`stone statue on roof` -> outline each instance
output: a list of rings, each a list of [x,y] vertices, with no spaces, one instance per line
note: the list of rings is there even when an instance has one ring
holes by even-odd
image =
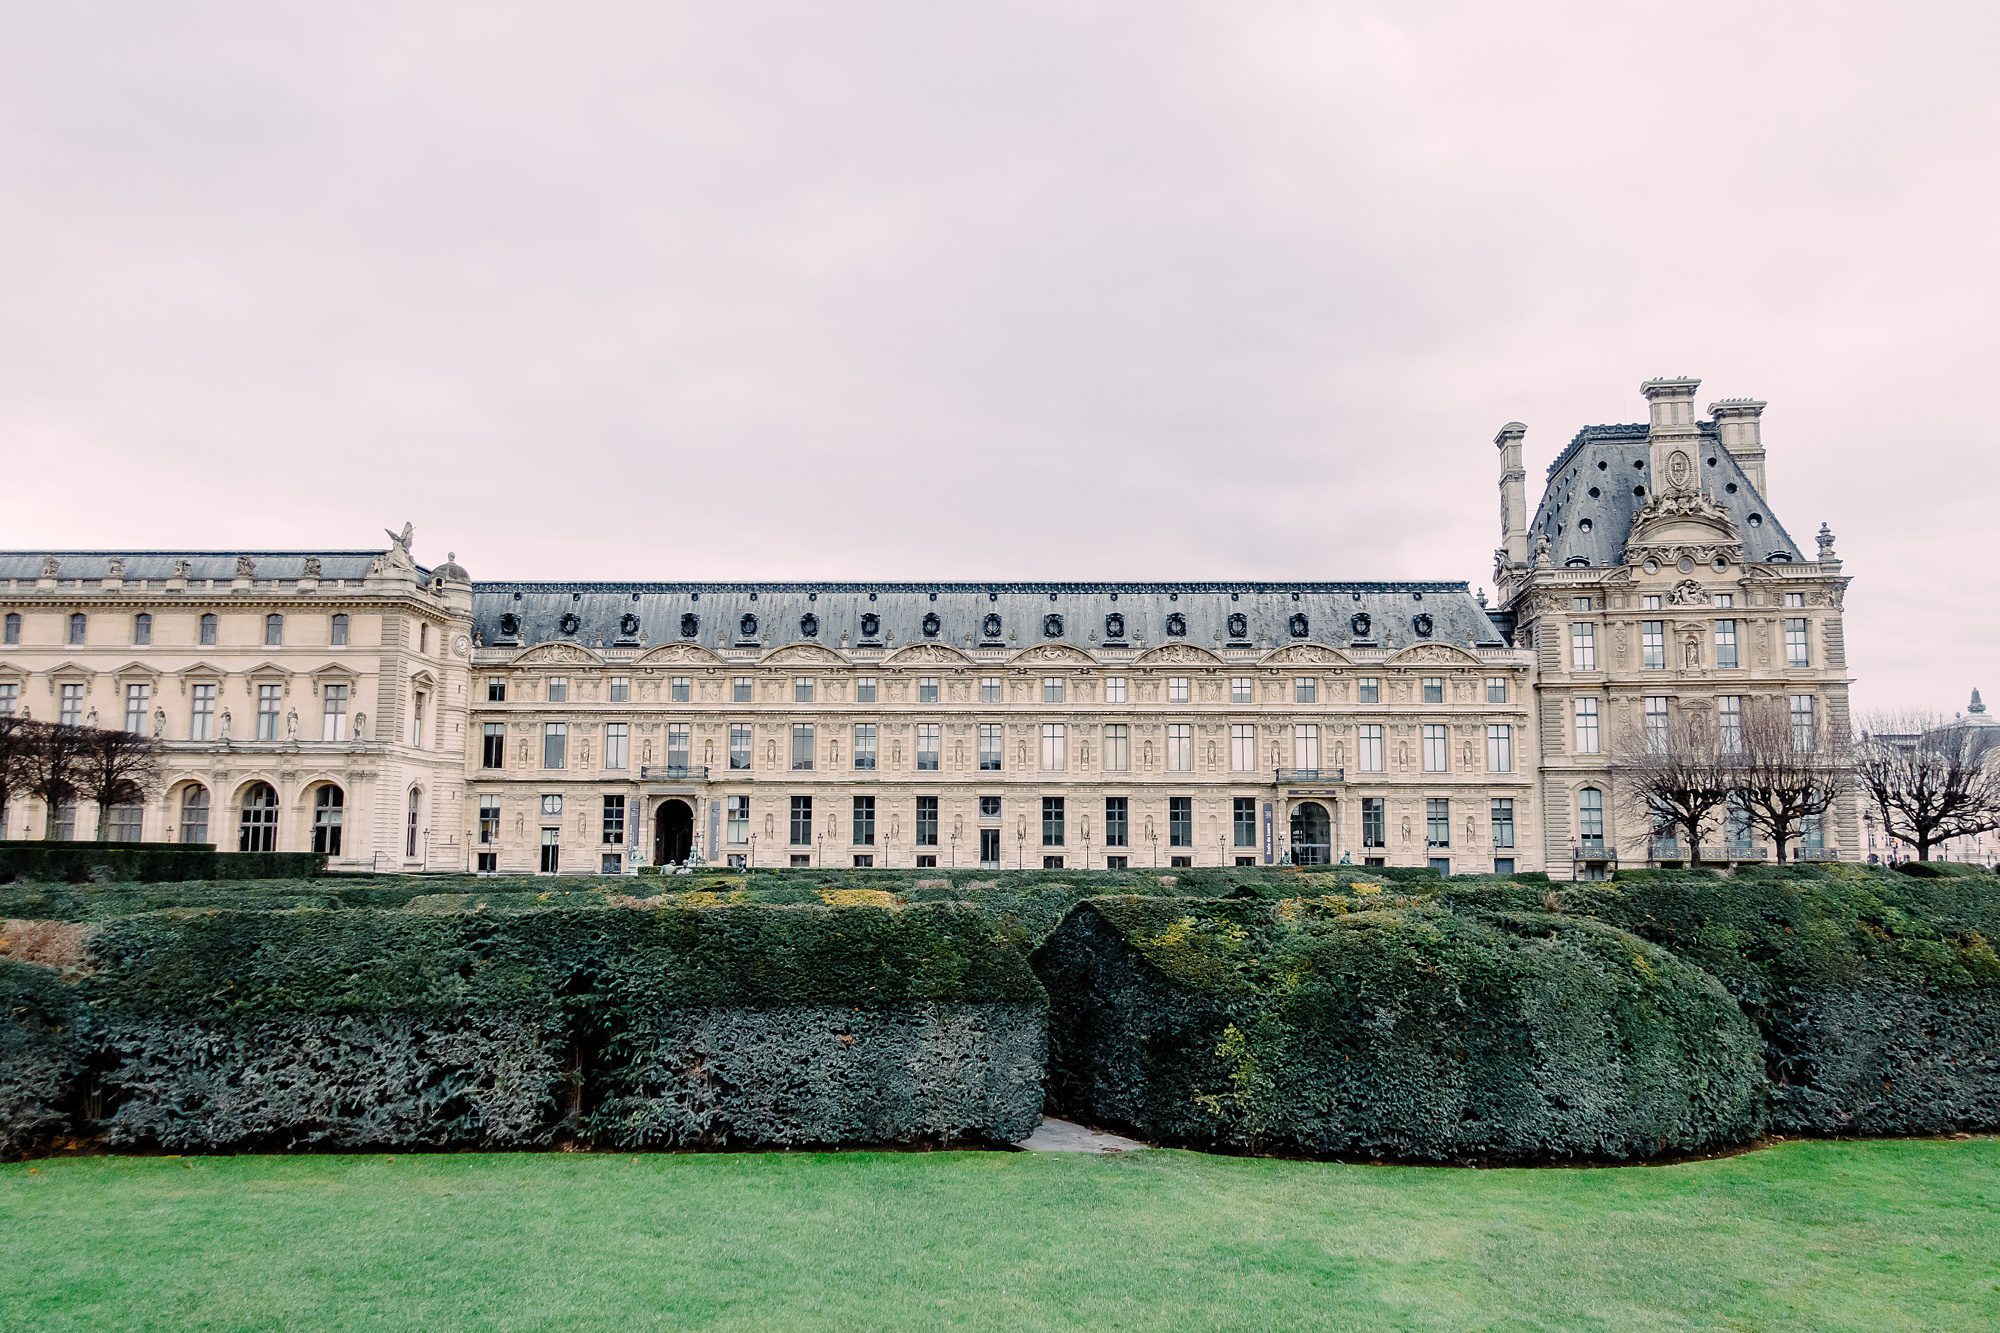
[[[406,521],[399,534],[386,528],[385,533],[389,538],[395,551],[406,558],[410,558],[414,535],[413,523]]]

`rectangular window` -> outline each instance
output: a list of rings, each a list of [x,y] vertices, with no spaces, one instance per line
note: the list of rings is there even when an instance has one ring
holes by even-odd
[[[855,685],[855,700],[859,703],[872,703],[877,702],[878,692],[878,679],[870,675],[856,678]]]
[[[1641,610],[1661,610],[1661,596],[1657,594],[1642,594],[1641,599]]]
[[[604,746],[604,768],[608,771],[625,771],[629,763],[629,723],[607,723]]]
[[[546,682],[546,701],[551,703],[562,702],[567,702],[567,693],[568,681],[566,677],[549,677]]]
[[[1642,649],[1642,669],[1661,670],[1666,668],[1666,656],[1664,622],[1656,620],[1642,621],[1641,645]]]
[[[1065,683],[1063,677],[1048,676],[1042,678],[1042,698],[1044,702],[1063,702],[1065,697]]]
[[[1364,848],[1382,848],[1386,846],[1386,799],[1381,797],[1363,797],[1361,801],[1362,819],[1362,843]]]
[[[12,682],[0,683],[0,717],[10,717],[16,715],[18,704],[18,685]]]
[[[1734,605],[1734,598],[1732,593],[1717,593],[1714,597],[1715,606],[1722,609],[1731,609]]]
[[[22,619],[19,613],[10,612],[5,615],[4,622],[4,629],[0,629],[0,643],[11,646],[20,644]]]
[[[125,709],[125,730],[130,734],[141,735],[146,733],[150,707],[151,685],[144,683],[131,683],[126,686]]]
[[[1000,771],[1003,764],[1003,730],[1000,723],[979,723],[978,728],[978,766],[980,771]]]
[[[919,677],[917,684],[917,702],[932,704],[939,702],[940,694],[939,677]]]
[[[1598,701],[1593,698],[1578,698],[1573,701],[1574,711],[1575,750],[1578,755],[1594,755],[1600,753]]]
[[[69,726],[80,726],[82,721],[83,685],[76,683],[61,685],[58,719],[59,724]]]
[[[856,770],[869,771],[877,768],[877,725],[873,723],[858,723],[853,725],[853,765]]]
[[[1803,591],[1789,591],[1784,594],[1784,605],[1788,608],[1803,608],[1805,604],[1805,597]]]
[[[1594,604],[1590,596],[1573,596],[1572,601],[1572,611],[1577,612],[1587,612],[1592,611]]]
[[[1512,726],[1508,724],[1489,724],[1487,728],[1487,766],[1489,773],[1503,774],[1513,772],[1513,743]]]
[[[726,799],[725,839],[730,845],[746,845],[749,839],[750,799],[749,795],[730,795]]]
[[[1373,773],[1385,772],[1384,736],[1382,724],[1362,724],[1357,729],[1357,764],[1359,771]]]
[[[1000,830],[996,828],[982,828],[978,831],[979,837],[979,863],[982,868],[999,868],[1001,861],[1001,849]]]
[[[1585,851],[1600,852],[1604,851],[1605,833],[1603,791],[1593,787],[1586,787],[1578,792],[1579,840]]]
[[[1169,845],[1178,848],[1191,847],[1193,843],[1192,797],[1174,796],[1168,799]]]
[[[196,684],[191,687],[191,709],[190,740],[209,741],[215,739],[215,707],[217,687],[213,684]]]
[[[1257,751],[1256,728],[1254,724],[1240,723],[1231,725],[1231,770],[1237,772],[1251,772],[1257,768]]]
[[[1294,679],[1294,702],[1301,704],[1311,704],[1317,702],[1317,679],[1309,677],[1299,677]]]
[[[1379,704],[1381,680],[1376,677],[1362,677],[1357,679],[1357,702],[1365,704]]]
[[[1233,845],[1238,848],[1248,848],[1257,846],[1258,835],[1257,799],[1253,797],[1234,797],[1232,801],[1232,817]]]
[[[1786,666],[1793,669],[1810,666],[1810,657],[1808,637],[1808,621],[1804,618],[1787,618],[1784,622],[1784,634]]]
[[[501,824],[501,809],[500,798],[496,795],[484,795],[479,798],[477,832],[478,842],[483,845],[491,845],[499,839]]]
[[[1042,841],[1044,846],[1065,846],[1065,798],[1046,796],[1041,800],[1042,816]]]
[[[1790,718],[1792,747],[1796,752],[1809,753],[1817,748],[1816,710],[1814,697],[1809,695],[1796,695],[1790,697]]]
[[[256,730],[256,736],[259,741],[278,740],[282,699],[282,686],[275,684],[259,684],[258,689],[258,704]]]
[[[1231,680],[1231,704],[1250,704],[1254,702],[1254,691],[1253,678],[1249,676],[1233,676]]]
[[[1668,746],[1668,731],[1669,699],[1665,696],[1646,696],[1643,701],[1643,714],[1645,741],[1648,751],[1655,754],[1664,754]]]
[[[265,646],[270,647],[282,646],[283,642],[284,616],[273,613],[265,617]]]
[[[1041,729],[1041,770],[1047,772],[1059,772],[1066,770],[1066,725],[1059,723],[1043,723]]]
[[[915,730],[916,738],[916,771],[938,771],[940,767],[941,735],[941,723],[918,723]]]
[[[1112,676],[1105,679],[1105,702],[1113,704],[1125,704],[1127,700],[1127,678],[1123,676]]]
[[[1486,698],[1489,703],[1502,704],[1507,703],[1509,696],[1509,682],[1507,677],[1502,676],[1486,677]]]
[[[753,743],[752,738],[752,725],[745,723],[733,723],[729,725],[728,746],[728,768],[733,771],[746,771],[750,769]]]
[[[1426,836],[1427,846],[1433,848],[1444,848],[1450,846],[1450,815],[1449,800],[1445,798],[1427,798],[1426,803]]]
[[[544,769],[563,769],[566,764],[566,724],[558,722],[544,723],[543,765]]]
[[[791,846],[811,845],[812,840],[813,813],[811,796],[793,795],[790,800],[789,839]]]
[[[152,616],[147,613],[139,613],[134,617],[133,626],[133,642],[135,646],[150,646],[152,639]]]
[[[1739,753],[1743,743],[1742,720],[1742,700],[1740,696],[1717,696],[1718,738],[1723,753]]]
[[[873,846],[875,842],[876,797],[867,795],[857,795],[852,798],[851,827],[852,844],[858,846]]]
[[[1003,678],[999,676],[985,676],[980,679],[980,702],[985,703],[1001,703],[1003,696]]]
[[[488,677],[486,683],[486,698],[488,702],[504,702],[506,698],[506,680],[502,677]]]
[[[323,711],[322,740],[328,742],[341,742],[348,738],[349,687],[344,684],[327,684],[322,687]]]
[[[812,724],[794,723],[791,727],[791,770],[796,771],[812,771],[815,765],[815,732]]]
[[[1193,772],[1192,724],[1178,723],[1167,725],[1167,770],[1171,772]]]
[[[624,703],[630,701],[630,678],[626,676],[611,676],[608,681],[608,703]],[[691,697],[691,679],[686,677],[675,677],[670,680],[670,690],[672,701],[685,702]]]
[[[623,845],[626,835],[626,797],[621,794],[610,794],[602,797],[601,842],[606,845]]]
[[[921,847],[936,847],[939,843],[939,798],[935,796],[916,796],[915,801],[914,845]]]
[[[1490,816],[1492,844],[1497,851],[1515,848],[1514,801],[1509,798],[1493,798],[1490,803],[1491,811]]]
[[[1594,671],[1598,668],[1593,623],[1580,622],[1571,625],[1571,645],[1572,669],[1578,671]]]
[[[1422,701],[1427,704],[1442,704],[1445,700],[1445,684],[1443,678],[1437,677],[1421,677]]]
[[[199,619],[199,642],[201,646],[217,646],[218,618],[214,613],[205,613]]]
[[[810,703],[814,701],[815,695],[815,682],[813,678],[805,676],[794,677],[794,703]]]
[[[1110,773],[1122,773],[1130,770],[1130,741],[1128,724],[1108,724],[1104,727],[1103,746],[1103,771]]]
[[[1309,773],[1317,773],[1321,767],[1320,730],[1318,724],[1294,724],[1294,767]]]
[[[1190,701],[1190,683],[1188,677],[1170,677],[1167,682],[1168,690],[1168,701],[1174,703],[1185,703]]]
[[[673,723],[666,727],[666,761],[670,770],[685,772],[689,768],[691,759],[691,726],[686,723]]]
[[[559,873],[561,861],[560,852],[560,829],[555,827],[546,827],[541,830],[541,838],[539,868],[542,873],[549,874]]]
[[[1422,758],[1423,772],[1442,773],[1448,771],[1449,749],[1448,728],[1443,724],[1425,724],[1422,729]]]
[[[490,722],[482,724],[482,739],[481,768],[489,770],[499,770],[504,768],[506,739],[504,723]]]
[[[732,678],[731,693],[732,702],[739,703],[748,703],[753,701],[753,678],[748,676],[737,676]]]
[[[1718,669],[1734,669],[1739,667],[1737,639],[1737,622],[1733,619],[1721,619],[1714,623],[1715,664]]]
[[[1129,847],[1129,801],[1127,797],[1105,797],[1104,818],[1104,836],[1106,849]]]
[[[344,613],[336,613],[330,618],[330,646],[340,647],[349,645],[350,627],[350,617]]]

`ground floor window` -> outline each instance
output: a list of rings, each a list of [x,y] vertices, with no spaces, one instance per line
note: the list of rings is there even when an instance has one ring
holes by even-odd
[[[344,830],[344,792],[339,786],[326,785],[318,788],[314,795],[313,834],[313,850],[329,857],[340,856]]]
[[[484,874],[497,874],[497,852],[481,852],[476,854],[475,868],[477,873]]]
[[[1192,867],[1193,862],[1191,856],[1170,856],[1170,867],[1177,868]]]
[[[982,868],[998,868],[1000,864],[1001,849],[1000,830],[993,828],[981,828],[979,832],[979,863]]]
[[[122,804],[111,807],[108,813],[108,840],[116,842],[136,842],[142,839],[143,807],[135,804]]]
[[[560,828],[546,827],[541,830],[541,839],[539,869],[543,873],[550,874],[559,873],[561,863]]]
[[[1059,855],[1044,855],[1043,860],[1043,869],[1064,869],[1064,857]]]
[[[937,856],[933,854],[921,854],[915,857],[915,863],[918,868],[935,868],[939,862]]]
[[[811,863],[811,858],[810,854],[795,853],[790,855],[789,860],[790,867],[798,868],[809,867]]]
[[[855,868],[869,868],[874,866],[874,854],[855,854],[852,858],[852,863]]]
[[[1451,862],[1449,858],[1443,857],[1431,857],[1428,863],[1430,868],[1441,875],[1449,877],[1451,871]]]
[[[1110,870],[1124,870],[1128,868],[1128,860],[1127,856],[1106,856],[1106,868]]]
[[[606,875],[617,875],[622,874],[622,856],[614,852],[606,852],[601,854],[600,873]]]
[[[1511,875],[1515,873],[1515,859],[1510,857],[1495,858],[1494,865],[1494,874],[1499,875]]]

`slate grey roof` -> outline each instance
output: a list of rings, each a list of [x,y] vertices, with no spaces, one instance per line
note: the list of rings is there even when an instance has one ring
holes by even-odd
[[[1624,564],[1624,550],[1634,514],[1647,500],[1633,493],[1636,486],[1651,492],[1649,427],[1643,422],[1584,427],[1549,466],[1544,493],[1529,531],[1530,550],[1546,535],[1551,543],[1551,562],[1558,569],[1580,559],[1592,567]],[[1807,559],[1732,457],[1722,448],[1713,421],[1701,422],[1703,488],[1726,509],[1741,536],[1746,560]]]
[[[754,645],[765,650],[808,640],[833,648],[935,642],[961,649],[1066,643],[1088,650],[1106,646],[1151,647],[1177,640],[1210,649],[1234,646],[1268,650],[1303,641],[1395,649],[1426,640],[1469,646],[1506,646],[1503,634],[1462,583],[511,583],[487,583],[474,586],[474,623],[487,646],[565,641],[591,646],[693,642],[712,649]],[[1303,616],[1304,635],[1294,635],[1293,616]],[[637,616],[636,633],[627,633],[626,615]],[[693,616],[692,634],[683,634],[683,616]],[[754,633],[745,634],[745,616],[755,617]],[[1183,634],[1171,634],[1169,620],[1176,617]],[[1366,616],[1363,633],[1356,630],[1356,616]],[[1231,616],[1243,620],[1232,634]],[[511,634],[505,616],[517,617]]]
[[[107,578],[111,559],[120,557],[125,563],[125,579],[163,580],[173,576],[176,561],[188,561],[191,579],[233,580],[239,555],[252,559],[257,579],[297,580],[303,576],[305,559],[315,555],[321,560],[321,579],[361,579],[382,550],[290,551],[22,551],[0,552],[0,579],[38,579],[46,556],[54,555],[60,563],[59,580]]]

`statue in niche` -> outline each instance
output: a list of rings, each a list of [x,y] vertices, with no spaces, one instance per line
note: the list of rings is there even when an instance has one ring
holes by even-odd
[[[646,764],[651,764],[653,760],[654,749],[652,740],[648,739],[642,742],[642,762]]]
[[[1409,768],[1410,756],[1408,741],[1399,741],[1397,749],[1397,761],[1399,769],[1405,769]]]
[[[767,767],[777,767],[777,751],[775,739],[767,739]]]
[[[368,718],[365,712],[356,713],[354,724],[354,738],[357,742],[366,740],[366,729]]]
[[[297,712],[295,708],[288,710],[286,718],[286,736],[288,740],[296,740],[298,733],[298,717]]]
[[[85,718],[85,726],[95,728],[98,724],[98,713],[94,706],[87,711]]]
[[[714,745],[713,738],[703,740],[703,766],[712,768],[714,760]]]
[[[1468,740],[1462,744],[1462,763],[1464,770],[1468,772],[1472,771],[1474,764],[1474,750],[1472,742]]]
[[[1698,638],[1691,635],[1684,640],[1684,669],[1692,671],[1700,668],[1700,646]]]
[[[952,830],[952,837],[955,842],[962,833],[962,813],[955,813],[954,816]]]
[[[1142,743],[1142,765],[1149,770],[1153,767],[1153,748],[1151,740]]]
[[[219,734],[221,739],[225,741],[230,740],[233,722],[231,711],[226,706],[221,712],[219,722]]]
[[[529,743],[525,738],[520,741],[518,752],[519,765],[524,768],[527,766],[529,758]]]
[[[767,810],[764,820],[764,833],[767,839],[774,837],[774,817],[772,813]]]
[[[1412,838],[1412,827],[1410,817],[1406,814],[1401,817],[1400,827],[1401,839],[1405,845],[1409,844]]]
[[[515,824],[515,829],[516,839],[521,838],[525,832],[525,816],[517,812]]]
[[[154,716],[152,735],[156,738],[162,737],[166,723],[166,715],[163,709],[156,709]]]
[[[579,737],[579,762],[582,767],[588,768],[591,761],[591,742],[587,736]]]

